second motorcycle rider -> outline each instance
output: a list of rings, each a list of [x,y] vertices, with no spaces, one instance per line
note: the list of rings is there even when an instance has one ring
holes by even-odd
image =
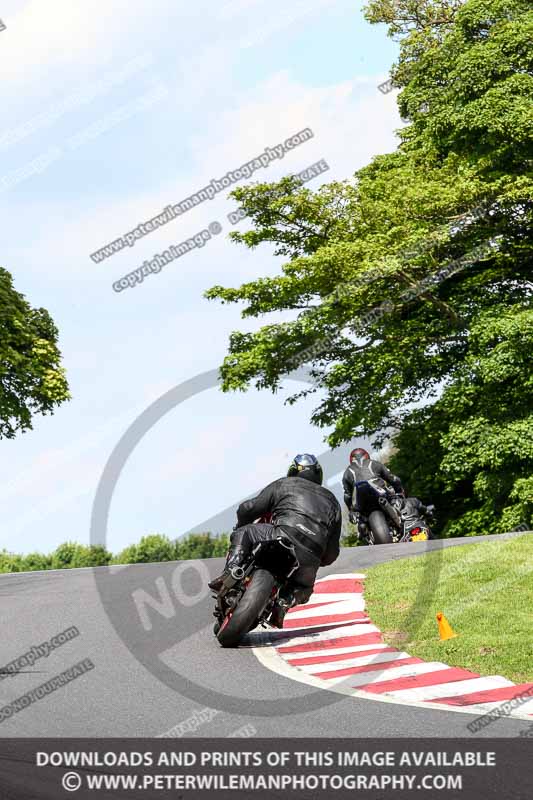
[[[290,466],[286,477],[276,480],[263,489],[257,497],[243,502],[237,510],[238,525],[231,535],[231,544],[223,574],[208,585],[215,591],[220,590],[223,581],[233,568],[240,566],[248,559],[254,544],[283,534],[292,540],[300,566],[290,579],[276,605],[275,611],[270,621],[275,627],[282,627],[284,617],[287,610],[294,605],[306,603],[311,595],[318,568],[333,563],[339,555],[342,516],[340,506],[333,493],[322,485],[323,473],[315,455],[303,454],[296,456]],[[271,514],[271,523],[253,523],[258,518]]]

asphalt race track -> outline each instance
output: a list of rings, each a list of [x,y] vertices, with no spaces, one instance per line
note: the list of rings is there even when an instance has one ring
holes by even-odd
[[[472,737],[465,725],[474,718],[467,714],[374,702],[313,689],[265,669],[249,647],[222,651],[212,634],[211,599],[207,595],[193,605],[178,604],[175,614],[152,612],[163,621],[167,637],[166,647],[159,647],[160,625],[146,632],[139,623],[125,626],[127,645],[115,630],[132,615],[132,597],[140,586],[160,589],[172,583],[178,564],[172,562],[121,567],[0,575],[2,657],[4,665],[73,625],[80,634],[14,676],[0,676],[0,708],[82,660],[90,658],[95,668],[1,721],[1,736],[65,736],[78,737],[121,736],[144,737],[158,736],[181,724],[175,735],[228,737],[247,725],[246,733],[263,737],[295,736],[356,737]],[[320,577],[341,572],[363,572],[370,566],[392,559],[411,557],[429,550],[476,543],[476,538],[397,545],[344,549],[336,563],[318,573]],[[147,667],[157,649],[172,653],[174,667],[195,689],[184,694],[159,680]],[[499,719],[475,736],[516,737],[529,724],[520,719]],[[202,719],[192,716],[207,707],[217,708],[207,693],[214,691],[232,698]],[[222,565],[222,558],[204,561],[212,577]],[[168,648],[168,632],[185,631],[173,647]],[[184,596],[198,594],[198,585],[187,587],[182,571]],[[280,703],[286,705],[287,713],[279,714]],[[498,537],[486,536],[483,542]]]

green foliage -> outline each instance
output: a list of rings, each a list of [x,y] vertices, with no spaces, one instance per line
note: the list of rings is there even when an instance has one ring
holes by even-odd
[[[74,568],[100,566],[107,565],[111,560],[111,555],[103,546],[97,545],[86,546],[72,542],[67,542],[58,546],[51,556],[51,561],[50,568],[55,569]]]
[[[60,569],[72,567],[76,559],[78,551],[82,546],[72,542],[65,542],[57,547],[52,556],[52,568],[56,569]]]
[[[237,288],[214,286],[205,295],[210,299],[244,303],[243,317],[293,311],[292,322],[267,324],[254,333],[233,332],[221,371],[224,390],[245,390],[251,385],[276,391],[287,373],[300,364],[309,363],[316,384],[289,399],[289,403],[318,390],[323,398],[310,419],[315,425],[333,428],[328,440],[333,447],[354,437],[373,435],[377,446],[384,441],[383,431],[400,430],[393,468],[408,480],[409,491],[437,503],[442,528],[447,535],[500,530],[530,512],[532,420],[526,409],[531,407],[530,342],[532,185],[531,176],[531,102],[533,95],[532,5],[524,0],[373,0],[366,9],[370,21],[388,23],[391,34],[401,40],[400,59],[393,71],[394,83],[401,88],[399,109],[411,122],[401,133],[402,144],[395,153],[377,157],[350,181],[329,184],[313,192],[288,177],[275,184],[258,184],[237,188],[233,194],[252,222],[252,230],[232,234],[233,240],[252,249],[267,241],[286,259],[278,276],[253,280]]]
[[[342,536],[341,543],[341,547],[354,547],[359,545],[359,540],[357,534],[356,526],[350,523],[347,523],[347,532]]]
[[[154,534],[142,537],[139,543],[135,546],[133,563],[149,563],[175,560],[175,546],[165,535]]]
[[[39,552],[36,552],[25,555],[22,559],[23,567],[22,571],[40,571],[50,569],[52,568],[52,556],[43,554]],[[3,571],[1,567],[0,571]]]
[[[138,563],[139,561],[137,553],[137,545],[133,544],[128,546],[115,556],[113,558],[111,562],[113,564],[127,564]]]
[[[14,289],[11,276],[6,270],[0,267],[0,438],[13,438],[18,431],[24,431],[32,428],[32,419],[35,414],[53,413],[54,408],[70,398],[64,370],[60,365],[61,355],[57,346],[58,332],[48,312],[43,308],[33,309],[21,294]]]
[[[460,155],[468,164],[475,164],[478,171],[486,180],[501,181],[501,187],[510,186],[509,175],[522,175],[531,155],[531,106],[533,98],[532,64],[533,10],[529,0],[468,0],[457,12],[454,26],[438,47],[425,48],[416,61],[416,69],[408,57],[410,42],[405,42],[398,69],[400,73],[405,59],[411,64],[408,74],[409,80],[399,98],[399,110],[414,123],[406,132],[405,140],[418,148],[422,146],[437,159],[445,158],[452,153]]]
[[[31,553],[24,556],[8,552],[4,550],[0,552],[0,573],[33,571],[53,569],[64,569],[107,565],[111,560],[111,555],[103,546],[86,546],[71,542],[66,542],[56,548],[52,554],[48,555],[38,552]]]
[[[225,556],[229,547],[229,537],[226,533],[216,537],[208,532],[206,533],[191,534],[176,541],[176,558],[180,560],[195,559],[200,559]]]
[[[110,564],[112,556],[103,545],[92,545],[88,547],[84,547],[78,551],[76,562],[73,566],[83,567],[104,566]]]
[[[222,557],[226,555],[229,545],[229,534],[223,534],[216,536],[210,533],[190,534],[174,541],[163,535],[155,534],[142,537],[139,543],[130,545],[114,556],[101,545],[86,546],[73,542],[66,542],[58,546],[52,554],[32,553],[25,556],[10,553],[5,550],[0,551],[0,573],[33,571],[38,570],[104,566],[111,564],[153,563],[168,561]]]
[[[365,8],[365,18],[372,23],[384,23],[389,26],[388,35],[392,38],[400,40],[407,35],[420,35],[424,33],[436,36],[443,31],[447,33],[455,20],[457,11],[465,0],[371,0]]]
[[[23,557],[9,552],[5,550],[0,551],[0,572],[20,572],[24,571]]]
[[[410,491],[426,498],[433,497],[444,513],[439,522],[445,535],[469,535],[510,530],[522,524],[533,528],[533,440],[531,434],[533,427],[533,379],[530,368],[530,355],[533,345],[533,311],[511,307],[482,314],[471,327],[469,352],[457,372],[456,378],[434,405],[417,412],[396,438],[397,452],[391,457],[391,469],[399,471],[408,478]]]
[[[226,554],[229,544],[229,540],[227,535],[214,536],[210,533],[189,534],[172,542],[167,536],[156,534],[143,537],[138,544],[129,546],[118,555],[113,563],[145,563],[178,560],[201,559],[222,556]]]
[[[533,664],[531,658],[531,608],[533,601],[533,537],[527,535],[444,549],[414,558],[391,561],[368,569],[365,585],[365,599],[371,620],[385,632],[386,641],[428,662],[437,661],[471,670],[481,675],[501,675],[519,684],[533,679]],[[435,617],[438,611],[443,611],[458,636],[446,642],[439,639]],[[420,602],[421,588],[428,586],[432,589]]]

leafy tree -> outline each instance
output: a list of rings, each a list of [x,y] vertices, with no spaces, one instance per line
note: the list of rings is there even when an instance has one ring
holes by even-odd
[[[410,118],[413,124],[404,131],[404,142],[434,158],[437,164],[454,153],[473,166],[486,183],[489,196],[514,204],[515,213],[520,211],[515,201],[530,198],[531,182],[524,174],[531,162],[531,105],[533,98],[533,58],[531,46],[533,31],[533,10],[528,0],[469,0],[457,10],[454,24],[442,41],[425,48],[413,60],[411,51],[418,34],[409,34],[401,45],[401,56],[396,69],[396,83],[404,87],[398,99],[401,114]]]
[[[407,34],[415,34],[430,33],[435,36],[443,32],[448,32],[455,21],[456,13],[465,0],[371,0],[365,10],[365,17],[372,23],[385,23],[389,26],[388,34],[391,38],[402,41]]]
[[[474,498],[479,501],[479,512],[486,518],[494,517],[496,530],[504,530],[532,521],[533,503],[532,481],[533,453],[533,380],[530,369],[533,340],[533,310],[501,309],[500,313],[483,314],[471,329],[471,348],[457,381],[445,391],[441,403],[446,409],[450,422],[442,437],[444,455],[441,465],[447,489],[452,488],[456,481],[471,481]]]
[[[479,366],[481,330],[496,344],[512,330],[497,328],[501,317],[524,319],[531,301],[531,177],[527,170],[531,153],[529,126],[533,83],[533,54],[530,46],[533,12],[527,0],[468,0],[464,3],[403,0],[377,0],[368,6],[369,19],[388,23],[392,34],[401,38],[400,60],[393,71],[394,82],[401,87],[399,110],[410,119],[397,152],[376,158],[350,182],[333,183],[314,192],[288,177],[277,183],[240,187],[232,193],[253,223],[251,231],[231,233],[233,240],[253,248],[265,242],[274,243],[274,253],[286,259],[279,276],[251,281],[238,288],[215,286],[205,294],[210,299],[244,303],[243,317],[256,317],[276,311],[294,311],[292,322],[267,324],[255,333],[233,332],[222,368],[223,390],[244,390],[251,384],[276,391],[287,372],[301,363],[310,363],[316,384],[293,396],[289,402],[320,389],[324,398],[312,414],[313,423],[334,428],[328,440],[333,446],[359,435],[375,435],[377,445],[392,431],[404,430],[396,460],[419,458],[406,471],[408,479],[428,492],[435,488],[434,476],[442,474],[442,494],[457,492],[457,511],[476,514],[477,530],[514,518],[529,483],[512,459],[507,463],[514,478],[509,487],[502,483],[492,501],[473,472],[489,467],[478,452],[463,473],[453,469],[455,423],[466,432],[476,410],[453,400]],[[424,441],[436,445],[432,450],[401,450],[423,426]],[[482,377],[478,401],[493,400],[489,413],[496,421],[500,409]],[[526,426],[531,438],[531,425],[515,405],[509,409],[508,425]],[[506,491],[514,492],[513,511],[502,505]],[[462,492],[477,481],[471,506]],[[528,370],[516,362],[524,381]]]
[[[11,276],[5,269],[0,268],[0,438],[13,438],[18,431],[24,431],[32,428],[32,419],[35,414],[53,413],[54,408],[70,398],[64,370],[60,365],[61,356],[57,346],[58,332],[48,312],[44,308],[33,309],[23,296],[14,289]]]
[[[22,557],[23,565],[23,571],[40,571],[50,569],[52,564],[52,557],[38,552],[34,552],[26,555]]]
[[[128,563],[150,563],[175,560],[175,547],[168,537],[158,534],[153,534],[142,537],[140,542],[130,551],[134,559]]]
[[[24,571],[23,558],[19,555],[10,553],[3,549],[0,553],[0,573],[17,572]]]
[[[92,545],[88,546],[84,546],[79,552],[74,566],[79,567],[84,567],[107,566],[111,561],[112,555],[103,545]]]
[[[52,569],[58,569],[69,568],[73,566],[78,550],[81,546],[73,542],[65,542],[58,546],[52,555]]]
[[[424,498],[433,498],[440,511],[439,522],[446,535],[472,535],[486,532],[489,527],[496,532],[512,529],[523,524],[529,527],[533,526],[533,443],[532,436],[533,380],[528,366],[533,342],[533,311],[502,310],[500,314],[496,312],[481,317],[471,330],[471,346],[456,381],[446,389],[436,403],[414,413],[397,437],[398,451],[391,457],[391,468],[408,476],[410,491]]]
[[[139,543],[130,545],[114,556],[102,545],[85,546],[74,542],[67,542],[60,544],[51,555],[32,553],[25,556],[10,553],[5,550],[0,551],[0,573],[53,569],[64,569],[84,567],[105,566],[111,564],[153,563],[168,561],[207,558],[225,556],[229,545],[229,534],[213,535],[209,533],[191,534],[174,542],[164,535],[155,534],[142,537]]]
[[[212,557],[226,557],[230,544],[230,535],[226,533],[223,533],[213,537],[213,544]]]
[[[97,545],[86,546],[73,542],[65,542],[57,547],[53,553],[51,559],[51,569],[58,569],[103,566],[109,564],[111,560],[111,555],[103,546]]]
[[[229,545],[228,536],[224,534],[220,536],[214,536],[210,533],[189,534],[189,535],[176,541],[176,558],[181,560],[192,559],[201,559],[221,556],[225,556]]]
[[[137,545],[133,544],[128,546],[114,556],[111,563],[114,564],[128,564],[137,563],[141,560],[138,558]]]

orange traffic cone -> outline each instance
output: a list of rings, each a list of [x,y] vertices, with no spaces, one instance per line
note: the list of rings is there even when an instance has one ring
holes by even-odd
[[[437,622],[438,622],[439,634],[441,640],[447,640],[455,637],[459,635],[454,632],[446,618],[442,612],[438,612],[436,616]]]

